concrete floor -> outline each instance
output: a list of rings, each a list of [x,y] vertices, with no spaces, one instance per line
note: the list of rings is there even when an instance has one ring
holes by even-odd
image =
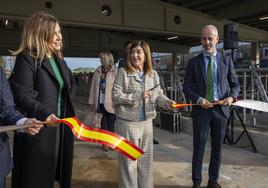
[[[154,176],[155,188],[191,188],[192,184],[191,179],[191,168],[192,146],[192,137],[183,133],[175,134],[155,127],[154,132],[154,136],[160,143],[154,146]],[[114,188],[118,187],[117,180],[117,152],[113,151],[105,152],[101,150],[101,145],[77,141],[75,143],[74,165],[72,187],[75,188]],[[268,188],[268,156],[263,155],[241,148],[225,145],[224,144],[221,170],[219,182],[223,188]],[[206,186],[208,175],[208,163],[210,147],[208,141],[206,150],[206,154],[204,158],[203,175],[203,179],[202,186]],[[10,176],[7,182],[7,188],[10,188]],[[54,188],[58,188],[57,183]]]

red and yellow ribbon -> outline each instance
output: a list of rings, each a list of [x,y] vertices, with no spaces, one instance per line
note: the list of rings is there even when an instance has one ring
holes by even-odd
[[[138,159],[144,152],[138,147],[132,143],[128,140],[121,136],[112,132],[104,130],[97,128],[93,128],[82,123],[81,123],[77,117],[71,117],[67,118],[61,119],[54,122],[63,123],[67,125],[72,129],[73,133],[78,139],[89,142],[93,142],[103,144],[116,150],[131,159],[134,160]]]
[[[187,104],[181,104],[178,103],[170,105],[174,108],[184,108],[184,107],[196,105],[197,104],[189,104],[191,103]]]

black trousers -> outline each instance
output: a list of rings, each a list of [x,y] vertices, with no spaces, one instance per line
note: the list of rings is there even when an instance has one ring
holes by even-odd
[[[210,128],[211,144],[211,150],[209,168],[209,180],[213,182],[217,182],[219,175],[220,166],[221,160],[221,155],[222,145],[224,140],[227,123],[228,119],[224,115],[219,107],[214,107],[213,109],[209,109],[205,110],[201,113],[193,117],[193,143],[194,149],[193,147],[192,172],[192,177],[193,183],[197,183],[200,184],[202,180],[202,173],[201,175],[202,169],[203,159],[205,148],[206,143],[208,135]]]
[[[113,114],[108,112],[104,109],[102,113],[101,128],[105,130],[107,130],[113,132],[114,132],[115,124],[116,117],[115,114]]]

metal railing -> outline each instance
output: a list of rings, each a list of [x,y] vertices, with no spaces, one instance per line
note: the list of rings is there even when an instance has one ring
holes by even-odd
[[[187,102],[185,98],[184,94],[182,90],[182,85],[185,73],[184,69],[179,71],[158,71],[160,79],[161,86],[168,97],[174,100],[180,102],[185,103]],[[259,100],[261,101],[260,93],[256,85],[256,81],[252,72],[251,68],[237,68],[236,71],[238,75],[239,80],[241,87],[240,95],[239,98],[248,99]],[[89,97],[89,92],[93,75],[93,73],[80,73],[74,75],[76,80],[77,88],[76,95],[85,97]],[[267,95],[268,83],[268,68],[256,68],[256,70],[259,74],[260,80]],[[253,110],[248,110],[244,108],[242,111],[243,115],[243,120],[245,123],[247,119],[250,118],[252,119],[252,125],[255,125],[255,115]],[[183,111],[190,112],[192,108],[184,108]]]
[[[237,68],[236,71],[238,75],[240,86],[241,84],[241,89],[239,98],[246,99],[250,99],[254,100],[265,101],[264,97],[262,92],[266,92],[264,93],[267,94],[268,84],[268,68],[255,68],[255,70],[258,74],[259,76],[259,80],[256,80],[256,74],[254,77],[254,73],[250,67],[248,68]],[[168,97],[169,97],[174,100],[182,103],[186,101],[183,94],[181,85],[183,82],[183,80],[185,73],[184,69],[179,71],[158,71],[159,75],[162,80],[163,84],[163,88],[167,93]],[[245,123],[247,119],[247,118],[251,118],[252,123],[250,124],[255,125],[256,125],[256,123],[254,111],[243,108],[243,119]],[[191,111],[191,108],[187,109],[184,109],[184,111],[189,112]],[[263,88],[263,91],[259,91],[261,90],[258,88]],[[262,87],[257,86],[261,83]],[[179,81],[181,83],[178,83],[178,79]],[[257,83],[255,82],[260,81]]]

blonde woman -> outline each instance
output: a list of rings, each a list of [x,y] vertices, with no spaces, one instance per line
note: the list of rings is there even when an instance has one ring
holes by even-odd
[[[25,113],[30,117],[34,117],[43,121],[50,121],[54,119],[66,117],[74,115],[74,110],[70,99],[70,95],[72,87],[72,75],[63,58],[62,51],[62,35],[58,20],[53,16],[45,12],[36,12],[25,22],[23,30],[22,40],[18,50],[12,53],[16,56],[16,62],[10,80],[16,105]],[[71,182],[73,151],[73,136],[72,132],[67,126],[61,125],[55,126],[47,126],[41,130],[39,134],[34,137],[19,133],[15,134],[14,141],[14,169],[12,175],[12,188],[54,188],[54,180],[59,181],[61,188],[71,188]]]
[[[103,114],[102,115],[101,124],[101,128],[109,131],[114,132],[115,114],[115,113],[112,101],[111,93],[116,74],[117,74],[117,69],[114,65],[114,59],[112,53],[108,51],[104,51],[99,54],[101,65],[102,66],[98,67],[94,73],[93,78],[91,84],[89,99],[89,104],[94,112]],[[102,148],[106,151],[108,151],[108,149],[104,144]]]
[[[112,92],[112,98],[115,105],[116,118],[115,129],[118,134],[128,139],[133,143],[140,147],[145,153],[137,161],[133,161],[119,153],[118,163],[119,167],[119,188],[153,188],[153,169],[152,165],[153,161],[153,132],[152,121],[156,116],[155,106],[156,104],[162,107],[170,108],[168,107],[175,102],[165,96],[160,86],[159,77],[156,71],[153,70],[150,49],[148,43],[144,41],[133,41],[131,44],[129,49],[128,60],[126,67],[119,69],[114,84]]]

